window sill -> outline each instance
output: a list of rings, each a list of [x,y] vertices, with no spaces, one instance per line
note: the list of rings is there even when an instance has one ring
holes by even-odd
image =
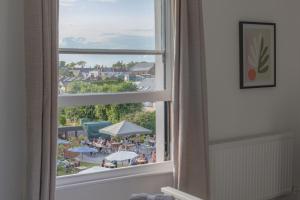
[[[65,176],[57,177],[56,182],[56,189],[58,190],[70,187],[82,185],[87,184],[99,183],[117,181],[122,179],[138,177],[145,176],[149,176],[169,173],[173,173],[174,166],[172,161],[168,161],[164,162],[137,166],[116,169],[109,171],[101,172],[86,174],[78,174]]]

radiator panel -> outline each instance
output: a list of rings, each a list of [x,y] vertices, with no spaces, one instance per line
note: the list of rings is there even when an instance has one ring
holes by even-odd
[[[293,142],[293,138],[291,134],[283,134],[244,139],[233,141],[220,142],[210,145],[210,162],[211,184],[211,200],[265,200],[270,199],[291,191],[293,184],[293,161],[294,155],[293,151],[294,147]]]

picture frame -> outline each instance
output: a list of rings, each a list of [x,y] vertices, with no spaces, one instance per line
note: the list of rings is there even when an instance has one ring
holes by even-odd
[[[239,36],[240,58],[240,89],[258,88],[271,87],[276,87],[276,23],[255,22],[243,21],[239,21]]]

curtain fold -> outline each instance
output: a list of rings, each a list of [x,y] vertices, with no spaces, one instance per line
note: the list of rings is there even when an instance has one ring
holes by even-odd
[[[174,0],[172,3],[173,19],[175,19],[175,48],[174,57],[175,64],[173,72],[173,99],[171,115],[172,137],[172,150],[175,167],[174,180],[175,187],[186,192],[197,196],[205,200],[209,199],[209,171],[208,164],[209,160],[208,153],[208,128],[206,78],[205,64],[204,43],[203,18],[202,13],[202,0]]]
[[[24,9],[25,19],[25,51],[26,73],[27,114],[27,161],[26,200],[54,200],[56,173],[56,153],[57,131],[57,76],[58,24],[58,4],[57,0],[26,0]]]

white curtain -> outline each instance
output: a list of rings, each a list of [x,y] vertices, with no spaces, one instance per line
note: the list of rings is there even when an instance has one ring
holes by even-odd
[[[172,0],[173,16],[175,20],[175,62],[173,78],[173,88],[172,121],[172,147],[173,157],[175,164],[175,172],[174,177],[175,187],[185,192],[190,193],[204,199],[209,199],[209,184],[208,155],[208,129],[206,79],[205,63],[202,6],[202,0]]]

